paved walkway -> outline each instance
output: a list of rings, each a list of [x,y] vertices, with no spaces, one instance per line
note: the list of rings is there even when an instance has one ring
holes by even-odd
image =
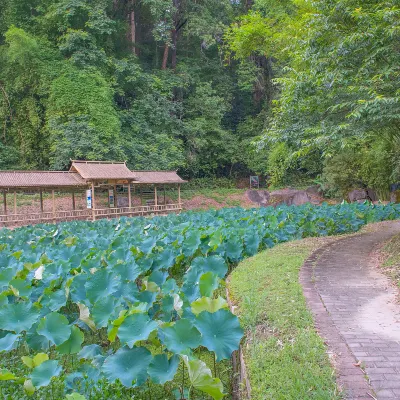
[[[338,382],[343,388],[347,399],[367,400],[376,399],[400,399],[400,306],[397,301],[398,292],[391,283],[377,268],[377,261],[373,253],[374,249],[393,235],[400,232],[400,222],[394,222],[383,226],[379,231],[340,240],[317,251],[306,263],[301,273],[301,280],[308,303],[314,315],[317,328],[327,344],[338,373]]]

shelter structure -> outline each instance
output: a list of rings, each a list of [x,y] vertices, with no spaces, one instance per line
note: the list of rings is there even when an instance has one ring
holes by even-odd
[[[114,218],[122,216],[139,216],[177,212],[182,210],[180,190],[181,184],[186,182],[178,176],[177,171],[132,171],[127,167],[125,162],[112,162],[72,160],[69,171],[0,171],[0,189],[3,193],[3,209],[0,213],[0,226],[12,226],[48,222],[56,222],[81,219],[95,220],[99,218]],[[18,197],[23,198],[35,193],[39,195],[39,203],[38,212],[26,211],[21,212],[18,203]],[[61,193],[65,199],[68,192],[71,197],[70,207],[59,209],[56,205],[56,197]],[[51,195],[51,210],[45,210],[44,203],[44,195]],[[77,207],[76,196],[85,194],[85,203]],[[176,190],[177,195],[167,199],[167,191]],[[10,207],[10,196],[14,197]],[[136,200],[140,204],[134,204],[133,196]],[[164,195],[160,200],[160,192]]]

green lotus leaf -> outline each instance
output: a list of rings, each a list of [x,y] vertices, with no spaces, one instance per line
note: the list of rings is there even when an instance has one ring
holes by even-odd
[[[147,340],[150,334],[153,330],[157,329],[158,325],[156,321],[151,321],[147,314],[140,314],[136,313],[129,316],[124,320],[119,328],[118,332],[118,336],[122,344],[127,344],[131,349],[135,343],[141,340]]]
[[[100,299],[99,301],[95,303],[92,309],[92,318],[97,328],[102,328],[107,326],[109,318],[113,314],[115,309],[116,301],[117,300],[110,296],[105,298]]]
[[[71,328],[66,317],[58,313],[54,312],[47,315],[41,319],[37,329],[37,333],[45,337],[52,343],[58,346],[64,342],[70,337],[71,333]]]
[[[11,287],[18,292],[18,296],[21,297],[28,297],[30,296],[32,292],[32,288],[31,283],[24,279],[14,279],[9,282],[10,287]]]
[[[77,393],[73,393],[71,394],[67,394],[66,396],[66,400],[87,400],[85,399],[87,398],[82,395]]]
[[[201,243],[200,233],[197,231],[191,231],[186,237],[182,244],[182,253],[187,257],[189,257],[193,255],[197,250]]]
[[[200,276],[199,283],[200,294],[203,296],[207,297],[211,297],[216,289],[219,287],[219,282],[220,280],[218,276],[212,272],[208,272]]]
[[[105,269],[102,269],[97,271],[92,275],[89,274],[85,285],[87,297],[93,305],[99,300],[108,296],[114,293],[118,290],[120,283],[120,277],[110,272]]]
[[[214,313],[204,311],[196,317],[195,325],[202,335],[202,345],[211,351],[215,352],[217,357],[217,361],[224,359],[228,359],[231,355],[233,351],[238,350],[243,335],[243,331],[239,323],[238,318],[229,311],[222,309]]]
[[[44,297],[41,302],[42,305],[47,307],[52,311],[58,311],[61,307],[65,306],[67,299],[64,291],[62,290],[58,290],[56,291],[51,293]]]
[[[225,395],[223,392],[223,386],[221,381],[217,378],[213,378],[211,371],[206,365],[203,361],[195,359],[189,360],[187,356],[182,356],[185,364],[187,368],[190,382],[193,387],[210,395],[213,399],[218,400],[222,399]]]
[[[129,388],[142,385],[147,379],[147,369],[152,359],[151,353],[143,347],[134,347],[130,349],[126,347],[122,347],[114,354],[106,358],[101,369],[110,383],[115,382],[118,378],[124,386]]]
[[[81,359],[92,359],[97,356],[102,354],[102,350],[100,346],[96,344],[91,344],[93,345],[88,345],[83,347],[78,354],[78,358]]]
[[[193,260],[192,265],[191,263],[191,268],[198,271],[200,270],[204,273],[208,272],[212,272],[218,276],[222,279],[224,278],[228,271],[227,265],[223,258],[219,256],[212,256],[208,257],[199,257]]]
[[[216,299],[212,299],[208,297],[203,297],[191,303],[191,307],[193,314],[197,315],[204,311],[209,311],[207,312],[213,313],[223,308],[228,308],[228,304],[227,304],[226,300],[221,297],[219,297]]]
[[[193,326],[192,322],[187,319],[180,319],[172,326],[161,329],[162,334],[160,338],[163,344],[165,344],[168,349],[169,350],[174,353],[179,354],[191,349],[197,348],[201,342],[201,336],[198,330]]]
[[[32,374],[31,372],[30,378],[34,387],[38,388],[49,385],[52,378],[60,375],[63,369],[59,365],[57,360],[47,360],[37,367],[33,369]]]
[[[77,327],[72,325],[71,330],[71,334],[69,338],[63,343],[57,347],[57,351],[61,354],[74,354],[78,353],[81,349],[81,346],[84,340],[84,335],[82,331]]]
[[[26,394],[27,393],[28,396],[32,396],[33,395],[35,391],[35,387],[34,387],[31,379],[26,379],[23,386],[24,386],[24,390]]]
[[[32,369],[42,364],[43,362],[48,360],[49,358],[47,354],[43,353],[37,353],[33,358],[26,356],[21,357],[22,362],[27,366]]]
[[[168,356],[165,354],[159,354],[154,357],[149,366],[148,371],[150,377],[154,383],[160,384],[164,384],[169,381],[172,381],[177,371],[179,364],[180,360],[178,355],[173,355],[168,361]]]
[[[1,329],[18,333],[29,330],[39,317],[38,311],[33,307],[31,303],[27,302],[21,302],[19,303],[9,304],[5,305],[0,308],[0,325]]]
[[[0,338],[0,352],[3,351],[9,351],[15,348],[17,339],[19,338],[19,335],[10,333],[7,333],[4,337]]]
[[[0,381],[16,380],[19,379],[19,378],[8,370],[6,369],[0,369]]]
[[[7,287],[10,281],[14,278],[15,274],[15,269],[13,268],[2,268],[0,271],[0,291],[1,291],[3,287]]]

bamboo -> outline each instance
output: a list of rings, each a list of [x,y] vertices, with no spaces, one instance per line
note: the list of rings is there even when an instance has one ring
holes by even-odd
[[[14,214],[17,214],[17,193],[18,192],[14,191]]]

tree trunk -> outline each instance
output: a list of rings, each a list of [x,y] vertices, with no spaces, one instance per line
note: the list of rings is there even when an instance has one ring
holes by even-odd
[[[168,61],[169,51],[169,44],[167,43],[165,43],[164,52],[163,57],[161,70],[166,70]]]
[[[172,32],[172,42],[173,46],[172,51],[172,57],[171,64],[172,68],[175,72],[176,68],[177,62],[177,46],[178,32],[175,28]]]

